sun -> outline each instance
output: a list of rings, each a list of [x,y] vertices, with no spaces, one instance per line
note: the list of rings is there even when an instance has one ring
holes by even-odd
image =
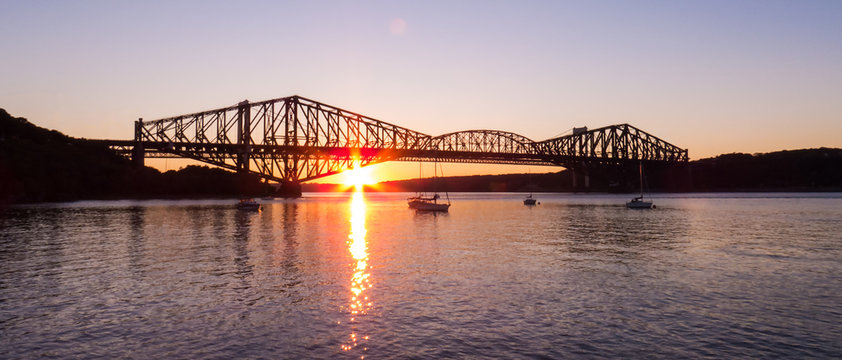
[[[343,183],[347,186],[355,186],[370,185],[378,183],[374,180],[371,167],[360,167],[359,161],[355,161],[354,168],[346,170],[342,172],[343,179]]]

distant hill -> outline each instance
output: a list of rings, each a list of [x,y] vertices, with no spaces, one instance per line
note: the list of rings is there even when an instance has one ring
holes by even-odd
[[[834,148],[810,149],[792,150],[758,154],[748,154],[738,153],[721,155],[714,158],[701,159],[691,162],[693,189],[704,191],[842,191],[842,149]]]
[[[243,193],[261,194],[266,190],[257,177],[241,177],[225,170],[200,166],[189,166],[181,170],[162,173],[151,167],[135,169],[128,160],[114,153],[109,148],[67,136],[57,131],[41,128],[24,119],[11,116],[4,109],[0,109],[0,204],[9,203],[67,201],[83,199],[124,198],[234,196]]]
[[[820,148],[814,149],[791,150],[760,154],[728,154],[689,162],[685,167],[645,168],[647,188],[653,191],[677,192],[682,191],[711,192],[746,191],[842,191],[842,149]],[[577,174],[576,187],[573,181],[573,172],[566,170],[554,173],[528,174],[487,175],[415,179],[385,182],[369,187],[371,191],[398,192],[437,191],[466,192],[567,192],[586,191],[609,192],[634,192],[639,186],[637,167],[631,169],[613,169],[594,170],[590,175],[587,188],[583,174]],[[342,191],[342,186],[330,184],[303,184],[303,191]]]

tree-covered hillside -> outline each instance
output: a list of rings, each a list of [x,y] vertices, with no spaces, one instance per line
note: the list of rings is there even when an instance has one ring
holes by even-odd
[[[842,191],[842,149],[819,148],[783,151],[761,154],[726,154],[711,158],[692,161],[685,165],[673,166],[654,166],[644,167],[646,187],[652,191],[664,192],[757,191]],[[584,171],[578,171],[575,183],[572,172],[568,170],[553,173],[529,174],[487,175],[418,179],[384,182],[369,188],[373,191],[448,191],[487,192],[506,191],[567,192],[584,191],[607,192],[633,192],[639,189],[639,176],[637,166],[620,168],[592,169],[585,187]],[[323,184],[305,184],[304,191],[335,191],[345,189]]]
[[[85,199],[120,198],[234,196],[242,194],[262,194],[267,190],[255,176],[241,176],[224,170],[200,166],[189,166],[178,171],[169,171],[163,174],[151,167],[134,168],[129,161],[103,146],[67,136],[57,131],[41,128],[24,119],[11,116],[4,109],[0,109],[0,203],[11,203],[78,200]]]
[[[763,191],[791,190],[796,191],[809,191],[838,190],[842,189],[842,149],[819,148],[815,149],[792,150],[750,155],[738,153],[722,155],[712,158],[698,160],[691,163],[693,189],[703,191],[734,191],[738,190]]]

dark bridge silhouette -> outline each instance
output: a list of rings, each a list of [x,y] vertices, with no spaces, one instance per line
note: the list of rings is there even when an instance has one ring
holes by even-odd
[[[389,161],[424,161],[561,166],[581,170],[602,166],[637,164],[642,161],[666,164],[687,162],[689,152],[628,124],[613,125],[596,129],[574,128],[573,134],[540,141],[535,141],[515,133],[492,130],[470,130],[432,136],[298,96],[291,96],[253,103],[246,101],[230,107],[150,121],[138,120],[135,124],[134,140],[98,140],[142,165],[145,157],[189,158],[240,172],[252,173],[283,184],[294,184],[338,173],[352,167],[356,159],[362,166]]]

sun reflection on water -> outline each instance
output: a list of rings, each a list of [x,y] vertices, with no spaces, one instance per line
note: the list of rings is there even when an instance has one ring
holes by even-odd
[[[370,336],[362,336],[358,334],[359,318],[367,313],[372,304],[366,292],[371,286],[370,275],[367,271],[369,253],[365,237],[367,231],[365,227],[366,213],[366,205],[361,186],[357,186],[352,196],[350,207],[350,217],[351,229],[348,242],[349,251],[354,261],[352,265],[354,270],[350,283],[350,301],[348,307],[350,318],[351,333],[348,340],[342,346],[343,350],[348,351],[358,346],[362,342],[368,340]]]

